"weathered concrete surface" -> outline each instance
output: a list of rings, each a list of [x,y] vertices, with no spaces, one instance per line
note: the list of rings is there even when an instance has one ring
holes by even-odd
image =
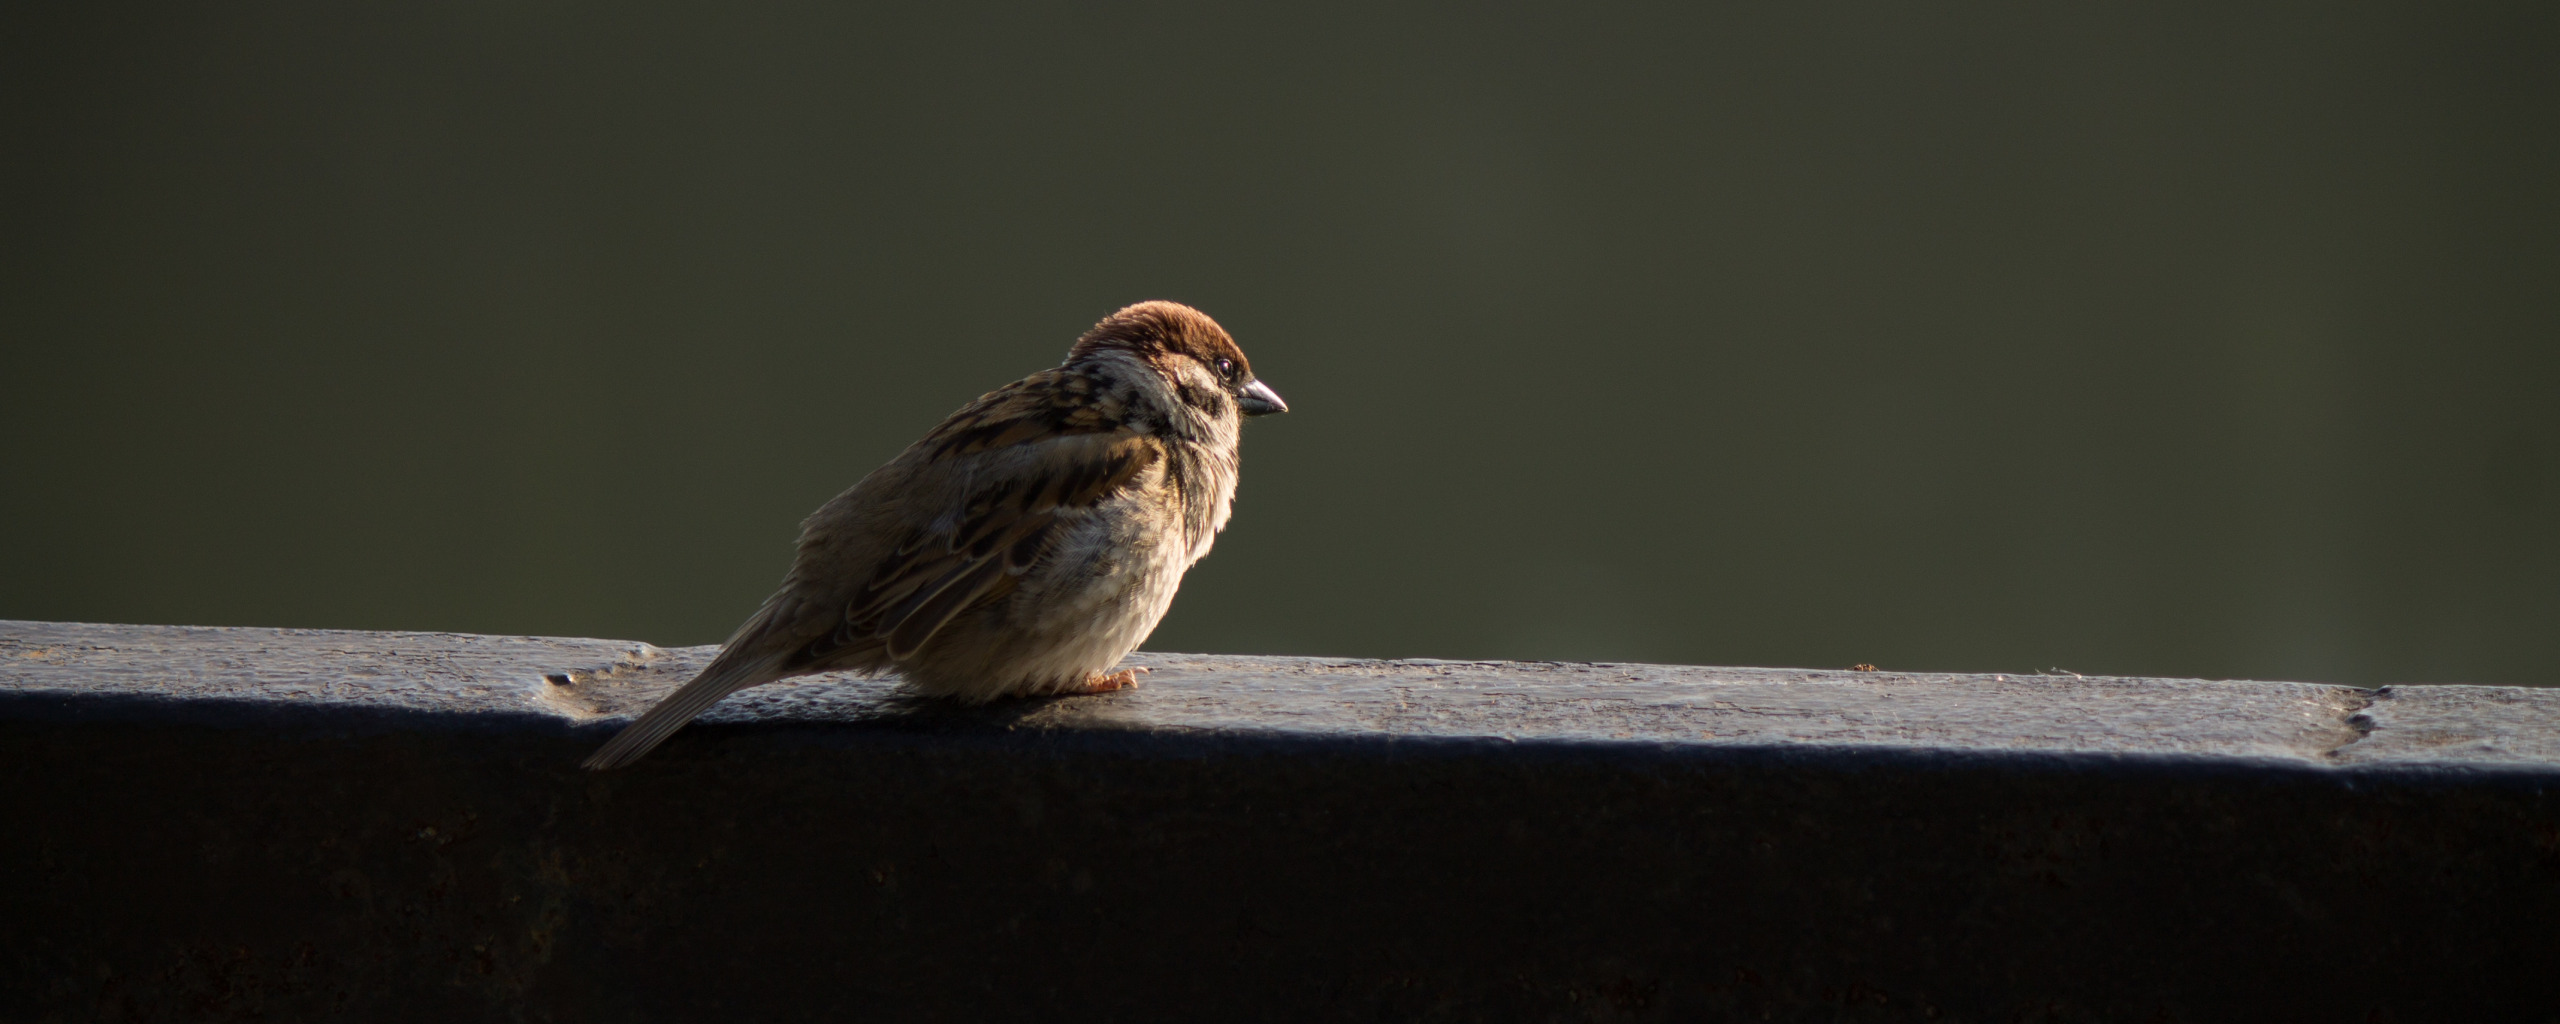
[[[2560,692],[2487,687],[2363,689],[2291,683],[1140,655],[1155,672],[1138,692],[962,709],[902,698],[881,681],[822,676],[745,692],[629,771],[594,776],[573,765],[632,713],[686,678],[710,652],[595,640],[0,622],[0,872],[0,1020],[1380,1019],[1911,1020],[2560,1019],[2546,976],[2560,956]]]
[[[1867,673],[1640,665],[1356,660],[1145,653],[1130,660],[1154,668],[1137,692],[1015,706],[994,713],[1014,727],[1100,732],[1165,732],[1378,738],[1425,737],[1732,746],[1775,743],[1907,747],[1941,750],[2197,755],[2323,763],[2360,739],[2349,718],[2374,700],[2370,690],[2307,684],[2036,676]],[[536,715],[575,725],[636,714],[699,670],[716,648],[662,649],[639,643],[575,639],[0,622],[0,685],[17,691],[287,703],[344,709]],[[864,722],[932,714],[933,707],[899,699],[887,681],[821,675],[770,685],[732,697],[704,719],[716,723]],[[2534,704],[2534,691],[2485,687],[2517,706],[2560,708],[2560,700]],[[2437,743],[2452,755],[2475,748]]]

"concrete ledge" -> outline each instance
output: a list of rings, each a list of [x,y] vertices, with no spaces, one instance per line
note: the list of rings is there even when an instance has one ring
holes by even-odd
[[[741,693],[631,770],[597,776],[574,767],[628,715],[686,678],[711,652],[599,640],[0,622],[0,871],[0,1020],[1570,1019],[1941,1020],[2544,1019],[2560,1004],[2545,980],[2560,951],[2560,692],[2484,687],[2361,689],[2311,684],[1143,654],[1156,673],[1136,692],[962,709],[902,699],[879,681],[823,676]]]

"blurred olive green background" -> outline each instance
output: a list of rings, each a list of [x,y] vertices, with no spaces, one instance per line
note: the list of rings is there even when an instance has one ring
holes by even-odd
[[[2548,4],[1584,6],[311,3],[16,5],[0,16],[3,152],[0,617],[538,633],[714,643],[779,579],[799,517],[978,393],[1056,362],[1082,327],[1129,300],[1179,298],[1219,316],[1297,411],[1250,427],[1238,516],[1149,646],[1210,651],[2164,674],[2383,682],[2560,683],[2560,9]]]

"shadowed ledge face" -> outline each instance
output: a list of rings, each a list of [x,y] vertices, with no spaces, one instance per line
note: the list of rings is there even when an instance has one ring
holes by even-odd
[[[604,640],[0,622],[0,758],[14,773],[4,854],[24,877],[65,877],[12,902],[0,988],[27,1019],[205,1017],[204,949],[258,978],[325,978],[253,991],[266,1018],[406,1021],[506,1014],[526,1002],[521,985],[453,985],[453,962],[541,963],[552,934],[617,934],[536,977],[543,1008],[571,1021],[628,1017],[632,991],[749,1020],[792,1018],[858,990],[875,1016],[931,1019],[988,984],[990,956],[1037,973],[989,997],[1064,1008],[1061,1018],[1167,1017],[1163,985],[1091,985],[1092,967],[1056,950],[1179,935],[1142,966],[1176,983],[1188,1019],[1325,1018],[1374,979],[1448,1005],[1482,1018],[1518,1018],[1532,978],[1546,1018],[1589,1016],[1592,992],[1638,977],[1655,1020],[1729,1020],[1735,971],[1801,956],[1804,1000],[1778,1016],[1833,1019],[1849,986],[1925,994],[1952,1019],[2012,1019],[2026,973],[2061,1005],[2127,1006],[2127,964],[2189,985],[2160,1004],[2223,1008],[2279,977],[2354,976],[2347,996],[2311,1006],[2291,989],[2212,1019],[2269,1020],[2533,1020],[2549,999],[2530,964],[2551,962],[2552,835],[2560,835],[2560,690],[2412,686],[2393,695],[2304,684],[1148,654],[1159,674],[1134,695],[970,709],[896,696],[879,680],[814,681],[725,709],[726,736],[624,785],[585,787],[546,769],[597,715],[635,710],[703,667],[716,653]],[[1390,975],[1352,933],[1409,937]],[[72,958],[116,967],[77,992],[60,983]],[[943,924],[900,932],[873,925],[929,909]],[[1093,877],[1061,904],[1060,859]],[[1234,948],[1293,958],[1276,973]],[[2366,739],[2347,724],[2360,710],[2381,715]],[[542,893],[517,905],[467,894]],[[313,959],[310,934],[345,936]]]

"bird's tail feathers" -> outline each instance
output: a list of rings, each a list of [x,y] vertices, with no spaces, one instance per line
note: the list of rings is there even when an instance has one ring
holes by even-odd
[[[588,770],[608,770],[623,767],[639,759],[722,698],[736,691],[782,678],[788,650],[768,650],[755,653],[735,639],[703,672],[634,721],[581,764]]]

